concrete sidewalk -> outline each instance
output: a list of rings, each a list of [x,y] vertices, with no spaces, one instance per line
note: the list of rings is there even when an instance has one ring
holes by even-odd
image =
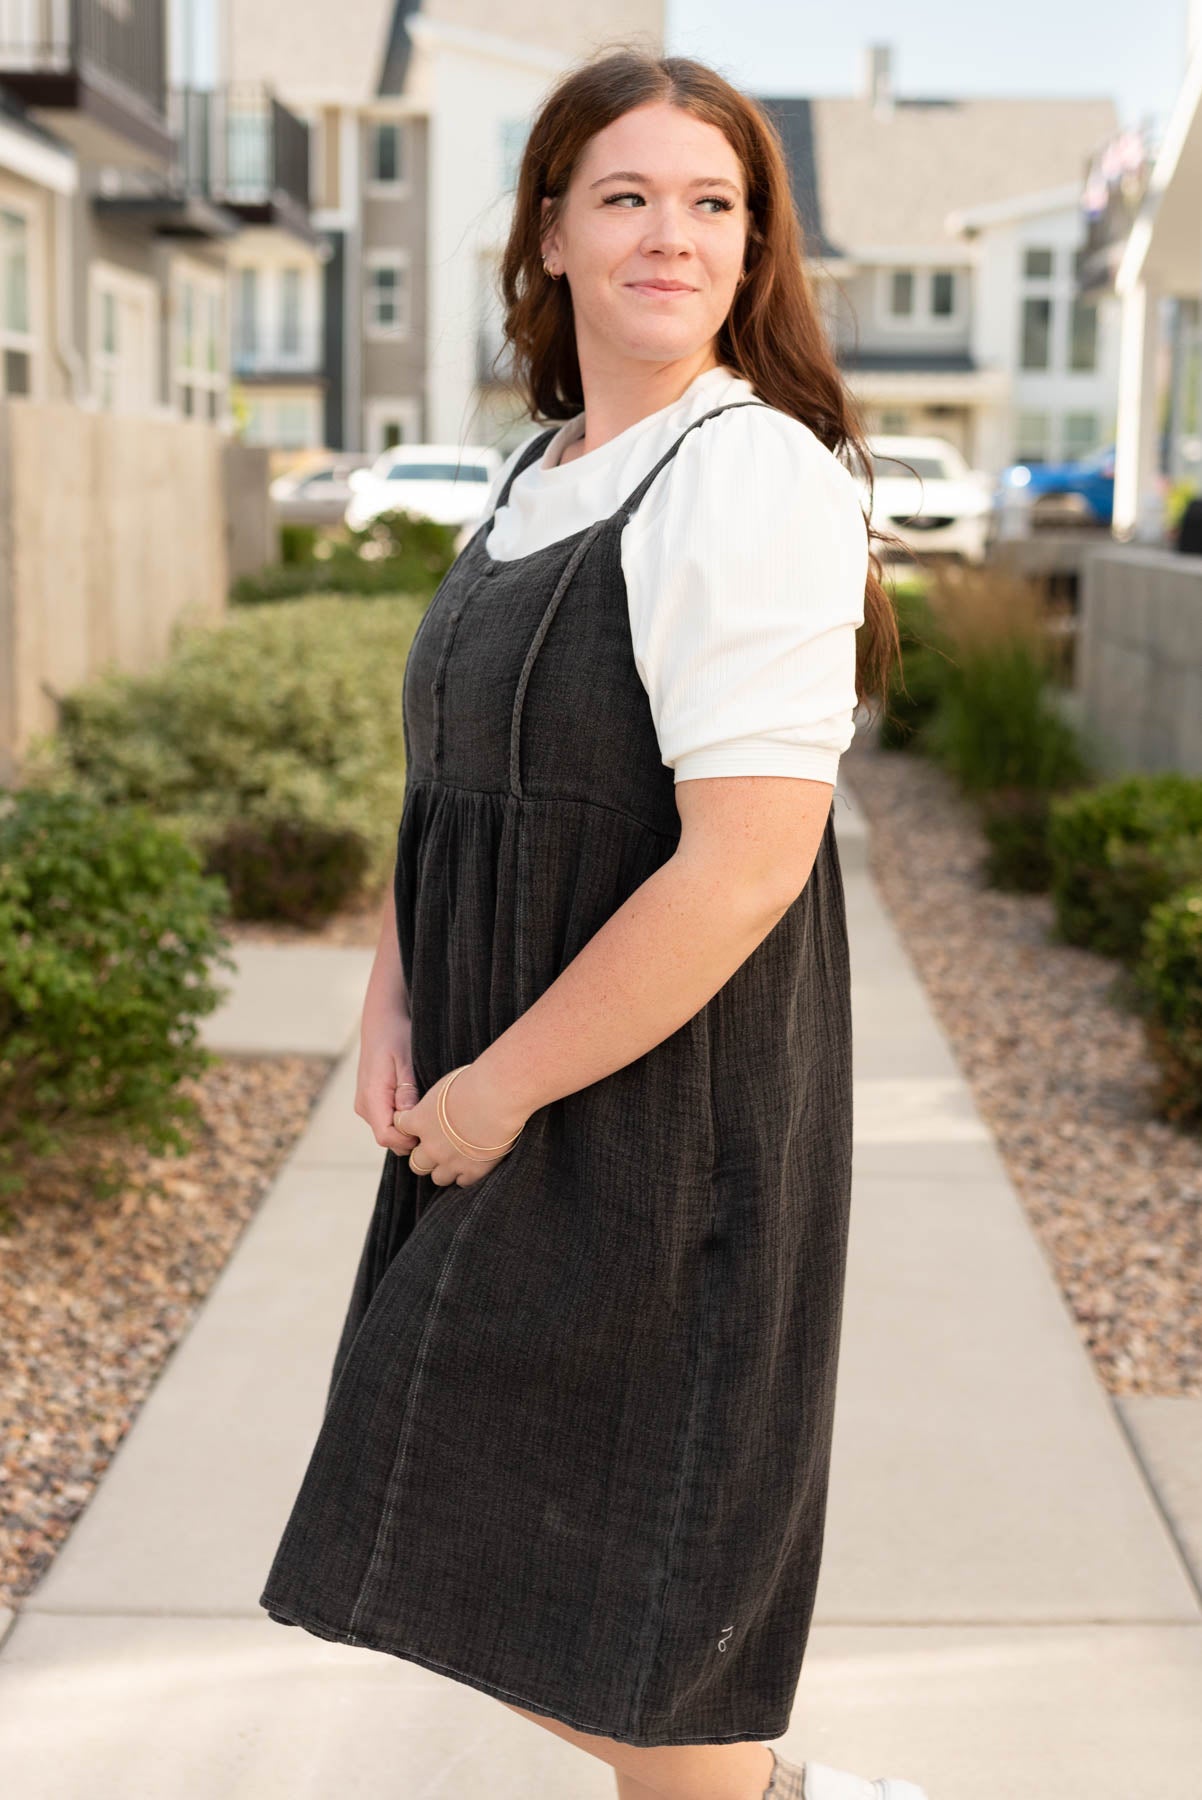
[[[1202,1606],[1184,1557],[1199,1502],[1168,1414],[1154,1420],[1169,1526],[1118,1412],[1100,1385],[959,1069],[871,883],[863,821],[842,797],[836,813],[852,931],[856,1062],[856,1179],[830,1504],[819,1604],[786,1748],[795,1756],[923,1782],[931,1800],[1129,1800],[1202,1791]],[[256,1600],[317,1428],[329,1365],[383,1156],[352,1109],[357,1019],[347,1019],[348,965],[278,965],[287,994],[273,990],[270,953],[255,955],[253,1020],[295,1017],[310,1041],[346,1026],[345,1052],[311,1123],[129,1433],[95,1497],[0,1649],[0,1781],[15,1800],[320,1800],[356,1794],[411,1800],[479,1793],[483,1800],[613,1800],[610,1771],[474,1690],[393,1657],[320,1641],[267,1620]],[[229,1013],[231,1035],[254,1034],[245,1008]]]

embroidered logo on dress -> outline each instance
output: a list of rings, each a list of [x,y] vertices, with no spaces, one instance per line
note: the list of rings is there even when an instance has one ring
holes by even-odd
[[[723,1628],[723,1633],[718,1642],[718,1647],[719,1651],[725,1651],[727,1645],[727,1641],[734,1628],[733,1625]]]

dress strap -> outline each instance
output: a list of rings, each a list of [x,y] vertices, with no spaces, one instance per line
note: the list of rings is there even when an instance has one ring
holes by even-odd
[[[688,433],[724,411],[737,407],[751,406],[766,407],[768,403],[758,399],[727,402],[701,415],[686,428],[640,482],[633,492],[611,516],[611,520],[618,521],[624,526],[638,508],[655,478],[674,456]]]
[[[520,474],[544,453],[551,439],[561,427],[557,425],[553,425],[546,430],[535,434],[523,447],[522,451],[498,495],[493,516],[507,503],[509,491],[516,477]]]

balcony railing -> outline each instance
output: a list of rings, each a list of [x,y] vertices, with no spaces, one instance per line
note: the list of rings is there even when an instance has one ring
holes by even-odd
[[[251,208],[277,203],[281,197],[307,215],[309,208],[309,135],[307,125],[281,103],[265,85],[236,83],[213,89],[171,88],[168,119],[179,144],[175,181],[183,190],[235,206]]]
[[[159,118],[165,107],[165,0],[126,0],[118,7],[113,0],[0,0],[0,75],[35,103],[56,104],[57,83],[65,76],[80,76],[115,93],[132,96]]]
[[[235,339],[231,355],[231,369],[236,376],[252,378],[284,376],[293,373],[300,376],[320,370],[322,363],[322,348],[320,334],[316,329],[305,327],[295,336],[285,341],[278,338],[273,341],[267,333],[251,345]]]

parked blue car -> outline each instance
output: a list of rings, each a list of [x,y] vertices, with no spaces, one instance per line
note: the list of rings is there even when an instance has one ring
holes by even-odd
[[[1098,525],[1110,526],[1113,516],[1115,445],[1110,445],[1082,458],[1069,461],[1009,465],[1000,474],[994,496],[995,506],[1001,506],[1007,488],[1025,487],[1034,506],[1044,503],[1047,510],[1061,510]]]

